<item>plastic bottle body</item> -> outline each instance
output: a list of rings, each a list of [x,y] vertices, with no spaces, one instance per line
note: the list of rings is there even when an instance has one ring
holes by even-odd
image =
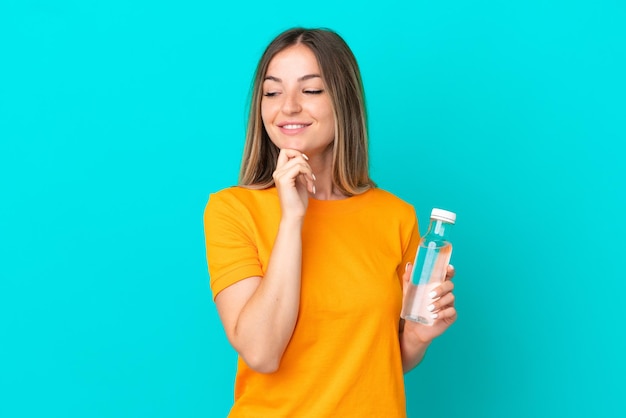
[[[438,297],[433,298],[430,293],[445,280],[447,269],[452,253],[452,245],[448,239],[449,232],[453,223],[431,218],[431,220],[427,234],[421,240],[415,258],[411,277],[404,297],[401,318],[427,325],[433,325],[432,313],[428,308]]]
[[[452,250],[452,245],[448,243],[441,247],[437,247],[435,243],[431,241],[427,246],[420,243],[416,257],[412,274],[404,300],[403,309],[401,316],[402,318],[427,325],[431,325],[434,321],[428,308],[436,299],[429,296],[430,292],[444,281]]]

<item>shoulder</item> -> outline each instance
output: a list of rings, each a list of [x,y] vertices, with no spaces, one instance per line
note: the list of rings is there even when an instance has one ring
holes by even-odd
[[[261,203],[277,199],[277,195],[274,188],[266,189],[255,189],[238,186],[231,186],[210,194],[208,201],[207,206],[220,205],[241,205],[246,206],[261,202]]]
[[[219,201],[240,200],[244,200],[253,192],[258,192],[258,190],[249,189],[239,186],[231,186],[222,189],[218,191],[214,192],[209,195],[209,201]]]
[[[379,188],[374,188],[366,192],[370,197],[373,204],[379,206],[386,208],[388,211],[396,213],[398,212],[410,214],[414,217],[415,211],[413,205],[390,192]]]
[[[272,211],[274,207],[279,207],[278,197],[275,188],[263,189],[254,189],[237,186],[231,186],[210,194],[204,212],[205,219],[217,217],[230,218],[244,216],[255,216],[260,213],[267,211]]]

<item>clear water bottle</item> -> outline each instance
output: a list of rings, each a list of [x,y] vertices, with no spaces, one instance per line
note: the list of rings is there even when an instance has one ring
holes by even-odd
[[[427,325],[433,325],[432,313],[428,308],[436,299],[430,295],[433,289],[445,280],[447,269],[452,252],[452,245],[449,240],[450,231],[456,220],[456,214],[445,210],[434,208],[431,213],[430,221],[427,233],[421,238],[416,255],[408,289],[404,297],[403,306],[401,316],[402,318]]]

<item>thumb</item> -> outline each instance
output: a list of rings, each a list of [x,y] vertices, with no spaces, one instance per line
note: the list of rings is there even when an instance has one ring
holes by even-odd
[[[404,273],[402,277],[403,290],[403,294],[407,294],[406,293],[408,289],[408,285],[411,277],[411,273],[413,268],[413,266],[411,262],[407,262]]]

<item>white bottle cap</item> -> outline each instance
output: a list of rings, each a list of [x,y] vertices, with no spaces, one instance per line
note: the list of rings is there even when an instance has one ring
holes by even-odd
[[[456,220],[456,214],[453,212],[447,211],[442,209],[434,208],[433,208],[431,212],[431,219],[434,219],[454,224]]]

